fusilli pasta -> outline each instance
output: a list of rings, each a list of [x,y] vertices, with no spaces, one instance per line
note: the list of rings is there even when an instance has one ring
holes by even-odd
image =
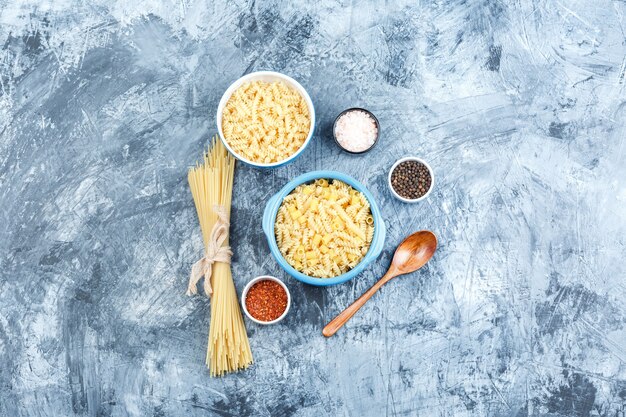
[[[369,203],[363,194],[341,181],[334,180],[330,183],[325,179],[319,179],[311,184],[304,184],[297,187],[284,199],[278,211],[274,230],[278,247],[285,260],[297,270],[313,277],[328,278],[340,275],[355,267],[368,251],[373,237],[374,224]]]
[[[253,162],[262,163],[272,163],[282,161],[295,153],[304,143],[309,133],[311,121],[308,107],[303,97],[295,90],[280,81],[274,82],[255,81],[244,84],[234,92],[225,106],[222,117],[222,129],[225,140],[235,153]]]

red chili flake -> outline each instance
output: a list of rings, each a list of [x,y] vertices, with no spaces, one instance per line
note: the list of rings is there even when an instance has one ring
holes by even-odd
[[[251,316],[260,321],[266,322],[274,320],[278,318],[283,314],[287,307],[287,294],[284,288],[277,282],[270,280],[261,280],[253,285],[247,293],[245,302],[247,310]]]

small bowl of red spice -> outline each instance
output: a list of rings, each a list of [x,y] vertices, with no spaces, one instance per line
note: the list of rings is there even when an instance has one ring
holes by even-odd
[[[284,283],[277,278],[270,276],[259,276],[250,281],[245,287],[242,294],[242,303],[243,309],[248,318],[256,323],[265,325],[279,322],[286,316],[290,307],[291,299],[289,291]]]

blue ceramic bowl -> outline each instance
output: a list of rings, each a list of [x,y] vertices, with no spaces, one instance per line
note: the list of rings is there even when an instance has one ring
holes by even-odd
[[[318,286],[327,286],[343,283],[351,279],[364,270],[366,266],[378,258],[383,248],[386,232],[385,225],[379,209],[370,193],[362,184],[351,177],[342,173],[331,171],[314,171],[299,176],[288,183],[277,193],[268,200],[263,215],[262,226],[272,254],[281,267],[289,274],[298,280],[307,284]],[[370,204],[374,225],[374,234],[369,250],[361,261],[351,270],[334,278],[320,278],[308,276],[294,269],[283,257],[278,248],[275,237],[274,229],[277,213],[285,197],[298,186],[321,178],[328,179],[337,179],[348,184],[365,195]]]
[[[242,162],[256,168],[265,169],[276,168],[287,164],[293,161],[301,155],[312,139],[315,126],[315,111],[313,103],[309,95],[302,85],[292,78],[284,74],[271,71],[261,71],[248,74],[238,79],[225,91],[218,105],[216,120],[219,136],[224,145],[233,156]],[[232,95],[239,87],[245,83],[254,81],[261,81],[270,82],[281,81],[298,92],[302,96],[308,107],[311,122],[309,132],[302,146],[293,154],[281,161],[267,164],[263,163],[253,162],[238,154],[232,149],[224,138],[222,127],[222,117],[225,106]]]

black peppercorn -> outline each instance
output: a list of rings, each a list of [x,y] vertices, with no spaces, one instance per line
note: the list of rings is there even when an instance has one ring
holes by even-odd
[[[408,199],[417,199],[425,195],[431,187],[432,183],[432,179],[429,170],[423,163],[413,160],[409,160],[401,163],[396,166],[391,175],[391,180],[392,186],[396,193],[402,197]]]

